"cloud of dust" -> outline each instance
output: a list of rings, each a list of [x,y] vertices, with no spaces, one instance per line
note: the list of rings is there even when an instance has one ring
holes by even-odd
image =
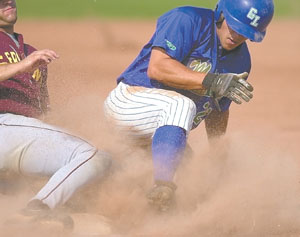
[[[85,134],[97,145],[105,144],[104,148],[113,153],[115,161],[111,174],[97,188],[91,189],[93,194],[79,201],[93,205],[87,210],[108,217],[111,221],[114,234],[129,236],[145,235],[150,236],[258,236],[285,236],[300,233],[300,208],[298,198],[300,194],[299,186],[300,176],[300,163],[296,156],[278,145],[277,140],[272,140],[270,135],[262,132],[251,134],[238,133],[227,136],[215,149],[211,149],[206,145],[199,147],[191,147],[195,150],[193,157],[187,157],[178,171],[175,179],[178,186],[176,193],[176,206],[168,213],[157,213],[147,203],[146,194],[152,186],[152,162],[148,150],[126,145],[118,133],[113,133],[106,122],[95,123],[99,117],[98,112],[89,117],[90,121],[86,124],[80,123],[83,112],[79,114],[74,123],[80,125],[78,130],[80,134]],[[0,195],[1,205],[0,221],[26,203],[28,196],[20,194],[14,200]],[[96,100],[92,95],[85,100]],[[91,196],[97,200],[90,201]],[[65,117],[70,116],[67,110]],[[71,129],[72,124],[68,124]]]
[[[99,210],[113,220],[119,233],[131,236],[139,235],[156,236],[266,236],[274,235],[283,236],[290,234],[300,233],[300,216],[299,195],[300,165],[295,156],[284,150],[267,136],[262,133],[252,137],[247,134],[237,133],[227,138],[212,151],[208,147],[200,151],[196,149],[193,158],[188,158],[179,169],[176,178],[178,188],[176,192],[177,197],[176,208],[168,213],[159,214],[153,211],[147,204],[145,195],[151,186],[151,159],[145,154],[138,153],[129,157],[123,157],[125,164],[121,164],[122,168],[116,171],[104,186],[99,195]]]

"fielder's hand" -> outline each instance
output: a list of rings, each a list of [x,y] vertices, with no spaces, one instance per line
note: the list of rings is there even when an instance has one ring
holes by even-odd
[[[45,66],[50,63],[54,60],[58,59],[59,57],[53,50],[45,49],[43,50],[41,50],[35,51],[29,55],[23,60],[21,61],[22,65],[22,72],[32,72],[41,66]]]
[[[249,102],[252,97],[253,97],[252,93],[253,89],[252,85],[247,82],[246,79],[249,73],[245,72],[241,74],[227,73],[224,74],[210,73],[207,74],[203,81],[203,86],[208,90],[208,94],[214,98],[217,101],[224,96],[228,98],[238,104],[242,104],[242,101]]]

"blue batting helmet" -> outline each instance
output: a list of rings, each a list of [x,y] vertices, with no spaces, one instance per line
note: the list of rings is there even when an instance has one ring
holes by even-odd
[[[216,7],[215,12],[215,18],[217,22],[220,17],[222,12],[228,25],[237,33],[251,40],[251,41],[260,42],[262,41],[266,33],[266,29],[268,25],[271,21],[273,16],[274,11],[274,7],[273,0],[219,0]]]

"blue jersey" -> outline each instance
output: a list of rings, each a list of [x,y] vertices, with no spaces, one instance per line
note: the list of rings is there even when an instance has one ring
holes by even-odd
[[[194,121],[193,127],[196,127],[212,110],[216,109],[211,97],[205,96],[200,96],[188,90],[177,89],[164,85],[156,80],[150,79],[147,75],[147,71],[152,48],[157,47],[163,48],[169,56],[175,59],[194,71],[203,72],[226,73],[235,73],[250,72],[251,66],[250,54],[246,43],[242,44],[233,50],[227,51],[223,49],[217,36],[214,15],[214,11],[207,9],[187,6],[173,9],[163,15],[158,19],[156,30],[151,39],[143,48],[137,57],[133,62],[120,76],[117,81],[121,81],[129,85],[166,89],[176,91],[188,97],[194,101],[197,108],[197,112]],[[224,97],[219,101],[221,110],[224,111],[228,109],[231,103],[229,99]]]

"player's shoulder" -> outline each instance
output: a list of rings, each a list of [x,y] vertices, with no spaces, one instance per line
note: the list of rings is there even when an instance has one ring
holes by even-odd
[[[197,7],[191,6],[183,6],[173,9],[176,11],[184,13],[191,15],[204,16],[213,16],[214,11],[211,9]]]
[[[4,32],[0,31],[0,38],[2,39],[6,37],[6,34]]]
[[[30,51],[31,52],[38,50],[33,46],[29,44],[25,43],[24,46],[27,47],[28,51],[29,49]]]
[[[182,7],[178,7],[171,10],[170,13],[177,14],[183,14],[192,18],[199,18],[203,19],[207,18],[209,19],[213,19],[214,11],[210,9],[197,7],[191,6],[180,6]]]
[[[19,42],[19,43],[24,45],[24,50],[26,55],[28,55],[37,50],[36,48],[29,44],[24,42],[24,39],[22,34],[18,33],[14,32],[16,33],[14,33],[16,37]]]
[[[2,49],[5,45],[8,45],[11,41],[11,40],[7,34],[1,31],[0,32],[0,44]]]
[[[24,43],[24,50],[26,55],[28,55],[34,52],[35,51],[37,51],[37,49],[31,45],[26,43]]]

